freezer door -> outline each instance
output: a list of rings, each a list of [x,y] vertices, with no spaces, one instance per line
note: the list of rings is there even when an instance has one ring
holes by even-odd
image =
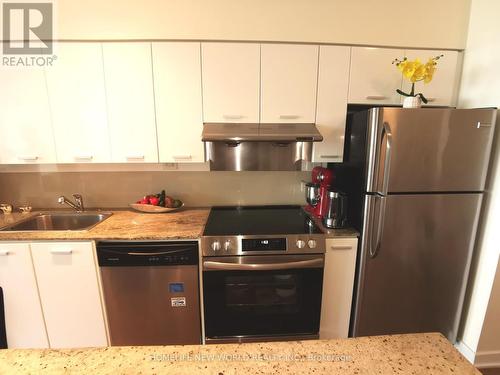
[[[422,194],[412,195],[367,196],[366,201],[365,229],[362,237],[361,256],[353,329],[354,336],[376,335],[402,333],[441,332],[451,341],[455,342],[461,312],[478,218],[482,194]],[[379,210],[384,207],[385,198],[385,210],[380,237],[377,238]]]
[[[368,168],[367,188],[368,192],[436,192],[465,191],[469,192],[482,191],[484,187],[496,117],[496,109],[470,109],[432,108],[412,109],[390,108],[376,108],[370,110],[369,121],[367,160]]]

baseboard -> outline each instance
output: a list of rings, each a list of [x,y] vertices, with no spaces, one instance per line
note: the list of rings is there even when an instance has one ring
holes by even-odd
[[[460,341],[455,344],[455,348],[472,364],[474,364],[475,360],[476,354],[473,350],[462,341]]]
[[[476,367],[480,368],[499,367],[500,367],[500,350],[497,350],[493,351],[477,351],[474,363]]]

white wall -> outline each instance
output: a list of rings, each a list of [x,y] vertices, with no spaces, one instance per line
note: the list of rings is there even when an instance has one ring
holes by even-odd
[[[55,0],[57,7],[57,39],[196,39],[318,42],[435,48],[464,49],[470,0],[421,0],[416,4],[410,4],[400,0],[190,0],[125,0],[117,1],[89,0]]]
[[[500,250],[500,168],[500,122],[497,120],[497,133],[490,170],[486,203],[482,220],[483,224],[477,247],[478,255],[477,267],[474,271],[473,286],[468,313],[466,317],[462,341],[472,352],[476,353],[476,362],[481,365],[480,361],[487,358],[483,355],[488,352],[487,361],[495,361],[500,367],[500,279],[500,271],[497,277],[496,288],[492,289],[499,260]],[[470,22],[466,49],[465,53],[461,87],[459,97],[459,107],[500,107],[500,50],[498,46],[500,35],[500,2],[495,0],[473,0],[471,6]]]
[[[475,362],[478,365],[486,367],[496,367],[500,366],[500,273],[500,269],[497,265],[497,270],[487,309],[486,314],[479,341]]]

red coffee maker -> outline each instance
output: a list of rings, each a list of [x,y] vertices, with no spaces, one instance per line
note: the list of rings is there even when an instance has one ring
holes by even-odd
[[[334,178],[333,172],[327,168],[319,167],[314,167],[312,171],[312,181],[306,184],[306,200],[308,204],[305,208],[307,212],[311,213],[314,216],[322,219],[327,211],[328,193],[328,189],[332,183]]]

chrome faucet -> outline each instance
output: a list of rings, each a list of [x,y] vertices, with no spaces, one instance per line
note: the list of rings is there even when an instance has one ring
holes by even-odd
[[[78,212],[83,212],[84,210],[83,197],[79,194],[73,194],[74,200],[75,198],[75,203],[68,199],[64,196],[60,196],[58,199],[58,203],[62,205],[63,204],[67,204]]]

